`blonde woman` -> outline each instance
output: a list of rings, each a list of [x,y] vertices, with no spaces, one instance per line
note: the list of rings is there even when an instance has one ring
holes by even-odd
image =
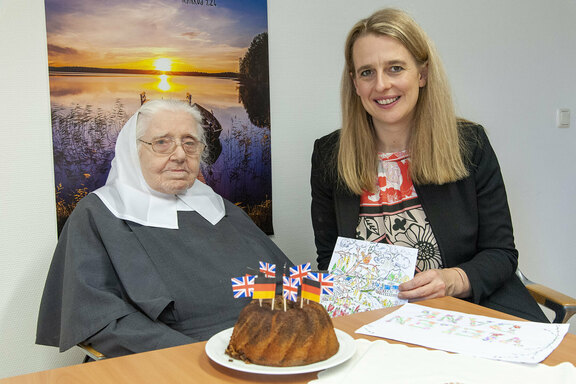
[[[496,156],[482,126],[456,118],[448,84],[441,62],[427,36],[411,17],[399,10],[383,9],[358,22],[349,33],[345,45],[345,66],[342,79],[342,128],[316,141],[312,161],[312,216],[319,269],[327,269],[338,236],[389,243],[418,249],[417,273],[411,281],[401,284],[399,297],[413,301],[445,296],[454,296],[531,320],[548,321],[515,274],[518,260],[505,188]]]

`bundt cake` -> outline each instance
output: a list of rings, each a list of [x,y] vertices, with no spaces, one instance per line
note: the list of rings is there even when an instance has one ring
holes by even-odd
[[[300,303],[287,301],[285,312],[282,297],[276,297],[274,310],[271,309],[271,300],[263,300],[261,306],[258,300],[254,300],[242,310],[234,327],[226,352],[229,356],[250,363],[261,365],[283,367],[305,365],[328,359],[338,352],[339,344],[330,317],[322,305],[311,301],[300,308]]]

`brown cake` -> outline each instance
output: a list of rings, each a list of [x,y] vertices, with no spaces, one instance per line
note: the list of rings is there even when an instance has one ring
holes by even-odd
[[[300,303],[286,302],[286,311],[284,311],[282,297],[277,297],[275,301],[275,309],[271,310],[271,300],[262,300],[262,307],[258,300],[254,300],[242,310],[233,331],[226,353],[231,357],[255,364],[280,367],[306,365],[327,359],[335,354],[340,347],[330,318],[323,306],[315,302],[304,303],[303,308],[300,308]]]

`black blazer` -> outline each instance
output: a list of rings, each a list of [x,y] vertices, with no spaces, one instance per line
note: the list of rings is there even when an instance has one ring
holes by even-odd
[[[414,185],[438,244],[444,267],[448,268],[457,266],[466,272],[471,284],[472,294],[469,301],[531,320],[548,322],[546,317],[515,274],[518,263],[518,253],[515,247],[511,220],[505,188],[497,158],[482,127],[472,123],[459,123],[460,133],[467,148],[466,163],[470,175],[459,181],[441,185]],[[311,185],[312,189],[312,204],[311,209],[319,269],[327,269],[338,236],[355,238],[359,216],[360,196],[355,195],[339,182],[337,175],[337,155],[340,130],[316,140],[312,157]]]

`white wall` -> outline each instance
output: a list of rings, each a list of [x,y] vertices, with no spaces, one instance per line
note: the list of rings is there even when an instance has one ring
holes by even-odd
[[[56,221],[52,156],[44,5],[43,1],[0,0],[0,193],[0,378],[49,368],[80,361],[79,355],[75,352],[60,356],[54,348],[34,346],[37,311],[47,270],[56,241]]]
[[[574,71],[576,56],[576,2],[570,1],[510,0],[506,1],[422,0],[384,2],[377,0],[269,0],[269,30],[270,38],[274,224],[276,233],[274,240],[295,262],[314,261],[315,257],[309,212],[309,166],[313,140],[339,127],[339,82],[343,64],[342,49],[346,33],[354,22],[382,6],[394,6],[408,10],[435,41],[448,70],[460,114],[485,125],[499,157],[507,184],[522,268],[531,278],[576,297],[576,285],[572,276],[576,268],[576,258],[571,257],[571,232],[574,228],[576,183],[572,164],[576,164],[576,78]],[[61,355],[55,349],[34,345],[36,314],[47,268],[56,239],[44,7],[42,0],[0,0],[0,131],[3,137],[0,154],[0,348],[0,378],[80,362],[80,354],[73,352]],[[559,107],[572,108],[571,129],[554,128],[554,110]]]

